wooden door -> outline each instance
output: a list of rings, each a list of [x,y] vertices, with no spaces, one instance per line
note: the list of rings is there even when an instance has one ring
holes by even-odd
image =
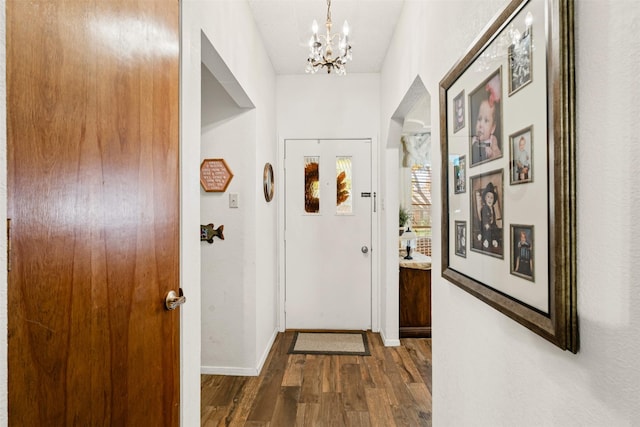
[[[8,217],[11,223],[10,271],[8,275],[9,369],[9,425],[24,426],[177,426],[179,418],[179,312],[164,309],[165,294],[179,286],[178,87],[179,53],[179,3],[175,0],[31,1],[7,0]]]
[[[285,141],[286,163],[285,192],[286,238],[285,246],[286,266],[286,328],[293,329],[365,330],[371,328],[371,222],[373,202],[371,185],[371,140],[289,140]]]

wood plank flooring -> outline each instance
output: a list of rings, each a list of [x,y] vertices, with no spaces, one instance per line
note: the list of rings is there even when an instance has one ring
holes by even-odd
[[[278,335],[260,376],[256,377],[244,377],[209,375],[201,375],[202,400],[201,413],[201,426],[269,426],[274,427],[305,426],[431,426],[431,339],[411,338],[401,339],[401,347],[384,347],[379,334],[367,332],[372,356],[287,355],[294,332],[288,331]]]

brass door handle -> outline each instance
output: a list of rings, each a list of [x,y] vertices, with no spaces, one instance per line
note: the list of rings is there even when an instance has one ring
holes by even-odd
[[[186,302],[186,298],[183,294],[182,288],[179,288],[179,295],[173,290],[169,291],[166,297],[165,302],[165,306],[167,310],[175,310],[179,306]]]

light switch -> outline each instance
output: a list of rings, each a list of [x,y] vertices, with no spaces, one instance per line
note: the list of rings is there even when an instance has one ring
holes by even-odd
[[[239,197],[237,193],[229,193],[229,207],[232,208],[238,208],[238,199]]]

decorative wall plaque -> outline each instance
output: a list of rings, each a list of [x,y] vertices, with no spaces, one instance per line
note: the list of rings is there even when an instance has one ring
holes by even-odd
[[[206,192],[225,192],[233,176],[233,174],[226,163],[224,159],[204,159],[201,165],[200,172],[200,181],[203,188]]]

